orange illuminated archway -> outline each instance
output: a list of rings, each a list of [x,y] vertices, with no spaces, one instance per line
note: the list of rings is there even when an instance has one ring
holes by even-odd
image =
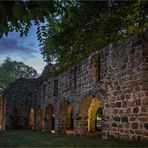
[[[81,120],[85,120],[82,122],[85,122],[85,126],[86,124],[85,128],[88,133],[90,132],[94,132],[98,130],[101,131],[101,124],[102,116],[99,112],[99,111],[101,108],[101,104],[99,100],[95,97],[91,98],[93,97],[85,97],[82,101],[80,105],[80,111],[79,116],[83,119]]]
[[[34,113],[35,115],[34,110],[32,107],[29,111],[29,118],[28,125],[30,129],[34,129]]]

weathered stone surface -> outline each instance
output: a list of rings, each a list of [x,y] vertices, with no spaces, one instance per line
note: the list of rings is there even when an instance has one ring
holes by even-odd
[[[126,116],[124,117],[122,117],[121,120],[123,122],[128,122],[128,117]]]
[[[113,128],[114,127],[117,127],[117,124],[116,123],[112,123]]]
[[[148,123],[145,123],[144,126],[145,129],[148,130]]]
[[[141,111],[144,112],[148,113],[148,105],[145,105],[141,107]]]
[[[54,126],[56,133],[66,133],[66,110],[69,103],[72,107],[73,114],[72,114],[74,126],[74,131],[75,135],[83,135],[88,134],[88,109],[91,105],[91,101],[95,98],[99,101],[101,106],[103,109],[103,120],[102,133],[102,138],[108,138],[109,136],[117,138],[127,138],[136,140],[140,139],[148,139],[147,129],[148,103],[148,81],[146,81],[148,78],[148,45],[145,39],[147,37],[148,31],[142,31],[131,37],[121,44],[114,43],[102,49],[100,49],[93,53],[87,58],[75,66],[56,77],[45,81],[37,79],[31,80],[18,80],[9,86],[6,90],[2,99],[1,108],[0,126],[4,129],[11,129],[15,128],[13,118],[16,117],[17,125],[20,128],[27,129],[28,127],[29,110],[33,107],[35,115],[35,123],[34,127],[36,130],[38,126],[43,132],[46,128],[51,128],[51,125],[46,125],[53,122],[46,120],[46,110],[48,105],[50,104],[53,111],[49,120],[54,120],[55,125]],[[37,111],[40,107],[40,112]]]
[[[133,134],[135,133],[134,130],[130,130],[130,133]]]
[[[122,107],[125,108],[127,107],[127,102],[125,101],[122,102]]]
[[[132,129],[138,129],[138,125],[139,126],[138,122],[136,122],[132,123],[132,127],[131,125]]]
[[[120,108],[121,106],[121,102],[116,102],[116,107]]]
[[[144,136],[148,136],[148,132],[144,132],[143,134]]]
[[[130,121],[135,121],[136,119],[136,117],[135,116],[131,116],[130,119]]]
[[[141,134],[143,132],[139,130],[136,130],[135,133],[137,134]]]
[[[142,101],[143,105],[148,105],[148,98],[144,98]]]
[[[126,110],[126,114],[131,114],[131,108],[127,108]]]
[[[135,101],[135,105],[140,106],[141,104],[141,99],[136,99]]]
[[[120,117],[114,117],[113,119],[118,122],[120,122]]]
[[[139,111],[139,107],[134,107],[133,109],[133,113],[138,113]]]

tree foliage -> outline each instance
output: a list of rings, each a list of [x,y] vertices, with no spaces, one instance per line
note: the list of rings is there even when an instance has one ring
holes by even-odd
[[[147,21],[148,17],[147,10],[148,2],[139,0],[131,1],[123,1],[108,0],[104,1],[72,1],[66,5],[63,5],[64,9],[64,14],[61,16],[58,14],[53,18],[56,23],[57,21],[57,26],[51,26],[49,21],[49,32],[46,42],[41,50],[44,57],[47,62],[55,70],[52,72],[52,76],[61,72],[72,66],[85,58],[91,53],[96,50],[103,47],[111,42],[117,41],[118,40],[122,40],[128,36],[132,33],[147,27]],[[44,71],[48,71],[49,66],[46,66]]]
[[[11,32],[15,31],[20,33],[20,36],[27,36],[28,33],[33,22],[37,27],[37,37],[40,42],[40,43],[44,43],[44,41],[46,37],[47,36],[46,31],[48,27],[46,23],[46,19],[54,24],[54,22],[52,22],[52,18],[53,18],[55,13],[61,13],[62,8],[61,3],[62,1],[55,0],[45,1],[33,1],[27,0],[28,1],[19,0],[21,1],[16,0],[18,1],[0,1],[0,37],[2,37],[5,33],[6,37],[10,31]]]
[[[109,43],[115,41],[124,39],[132,33],[147,27],[148,25],[147,18],[148,20],[148,2],[143,0],[126,1],[108,0],[89,1],[73,0],[61,0],[39,1],[32,1],[28,0],[26,1],[20,0],[22,1],[0,1],[0,37],[2,37],[5,33],[6,37],[8,33],[14,31],[19,32],[21,36],[26,35],[30,29],[32,22],[37,26],[37,37],[42,46],[41,50],[45,60],[46,60],[48,65],[43,72],[43,75],[47,75],[48,72],[50,77],[63,71],[82,60],[95,50],[103,47]]]
[[[33,78],[37,76],[37,71],[33,69],[33,68],[26,65],[22,62],[12,61],[9,57],[5,59],[4,64],[3,62],[0,66],[0,95],[2,95],[2,93],[7,86],[11,83],[15,81],[16,79],[21,78]]]

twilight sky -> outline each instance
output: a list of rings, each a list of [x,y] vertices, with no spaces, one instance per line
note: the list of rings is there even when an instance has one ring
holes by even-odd
[[[0,64],[4,62],[3,61],[8,55],[12,60],[21,61],[25,63],[25,64],[34,68],[39,73],[41,73],[43,69],[46,64],[43,59],[43,57],[40,52],[39,47],[39,42],[37,41],[36,34],[36,27],[33,25],[30,29],[29,33],[28,33],[27,37],[20,37],[19,33],[15,32],[9,33],[7,37],[3,36],[0,40]]]

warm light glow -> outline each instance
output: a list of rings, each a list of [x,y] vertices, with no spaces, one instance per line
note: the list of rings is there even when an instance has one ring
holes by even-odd
[[[88,112],[88,132],[92,131],[93,133],[95,130],[96,115],[97,111],[100,106],[100,103],[97,98],[93,98],[89,107]]]
[[[29,127],[32,129],[34,129],[34,110],[35,109],[31,108],[29,114]]]
[[[1,129],[1,124],[0,126],[0,131]]]
[[[55,130],[51,130],[51,133],[55,133]]]
[[[74,135],[74,130],[67,130],[66,133],[66,135]]]
[[[72,118],[72,106],[69,104],[67,108],[67,112],[66,116],[67,122],[67,129],[71,129],[72,127],[72,121],[73,123]]]

